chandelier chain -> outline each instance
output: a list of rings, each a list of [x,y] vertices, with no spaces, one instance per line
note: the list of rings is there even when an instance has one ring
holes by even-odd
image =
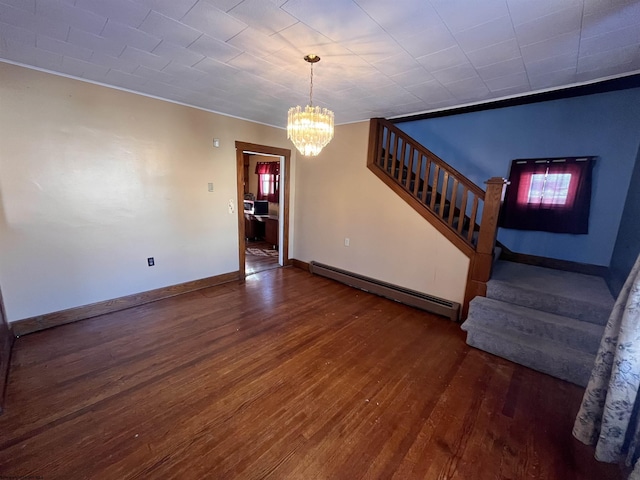
[[[313,63],[310,64],[311,69],[310,78],[310,106],[313,106]]]

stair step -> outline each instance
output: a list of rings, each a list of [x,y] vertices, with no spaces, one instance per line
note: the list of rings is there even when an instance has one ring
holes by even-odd
[[[496,245],[494,248],[494,259],[493,264],[494,266],[496,262],[499,261],[500,256],[502,252],[502,248],[500,246]]]
[[[588,322],[600,325],[605,325],[613,307],[614,300],[608,289],[604,280],[599,277],[504,261],[497,261],[494,267],[491,280],[487,284],[487,296],[494,299]]]
[[[476,297],[470,303],[468,317],[462,328],[466,330],[471,328],[480,327],[488,331],[495,330],[506,331],[540,337],[571,348],[595,355],[598,349],[604,330],[603,326],[567,317],[508,303],[485,297]]]
[[[595,360],[595,355],[569,348],[551,341],[527,334],[487,330],[481,327],[471,327],[467,332],[467,344],[533,369],[570,382],[586,388]]]

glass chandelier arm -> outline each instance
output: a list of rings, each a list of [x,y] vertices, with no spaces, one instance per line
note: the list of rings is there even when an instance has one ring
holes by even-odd
[[[306,156],[317,156],[321,151],[332,139],[334,135],[334,113],[326,108],[306,106],[303,110],[300,106],[289,108],[288,117],[288,125],[287,129],[288,137],[296,147],[300,153]]]

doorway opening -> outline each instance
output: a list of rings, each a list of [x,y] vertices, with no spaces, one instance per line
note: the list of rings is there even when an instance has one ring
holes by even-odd
[[[290,265],[288,250],[289,233],[290,165],[291,150],[237,141],[236,140],[237,178],[237,188],[239,255],[239,268],[241,280],[250,274],[276,267]],[[255,165],[259,159],[264,163],[277,163],[278,180],[277,197],[274,190],[261,189],[258,196],[257,177]],[[247,210],[245,210],[245,198],[247,201]],[[256,191],[252,192],[252,186]]]

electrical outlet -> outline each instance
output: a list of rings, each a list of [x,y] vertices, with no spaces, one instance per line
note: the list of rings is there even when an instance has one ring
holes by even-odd
[[[233,214],[235,211],[234,203],[233,199],[230,199],[228,202],[228,210],[229,214]]]
[[[155,265],[154,258],[155,257],[150,257],[146,260],[148,261],[148,266],[150,266],[150,267]]]
[[[344,240],[344,245],[345,247],[349,247],[350,245],[350,239],[347,237],[345,237]]]
[[[208,190],[209,192],[213,192],[214,191],[214,187],[212,182],[209,182],[208,185]]]

